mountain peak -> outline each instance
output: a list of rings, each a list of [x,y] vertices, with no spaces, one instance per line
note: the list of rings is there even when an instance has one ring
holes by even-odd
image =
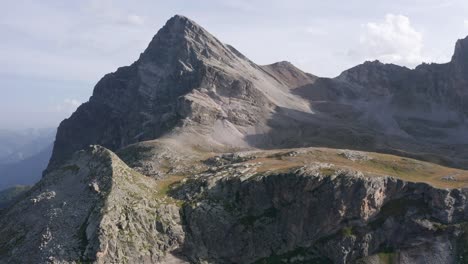
[[[177,14],[176,14],[171,18],[169,20],[173,19],[178,20],[190,20],[189,18],[183,15]]]
[[[455,46],[455,51],[453,57],[457,57],[458,55],[462,55],[466,56],[468,53],[468,36],[462,39],[458,39]]]
[[[288,61],[280,61],[272,64],[262,66],[263,71],[264,70],[273,76],[279,77],[287,86],[291,88],[295,88],[303,86],[311,83],[315,81],[317,77],[311,74],[304,72],[298,68]]]
[[[197,23],[190,19],[182,15],[177,14],[171,18],[167,21],[164,27],[165,28],[170,32],[175,33],[183,33],[184,31],[196,29],[201,29],[201,27]]]
[[[156,61],[164,65],[177,63],[179,60],[193,62],[195,58],[223,57],[230,55],[227,47],[206,30],[191,19],[181,15],[175,15],[167,21],[165,25],[158,31],[143,54],[143,58],[152,61]]]
[[[456,43],[455,47],[455,51],[451,61],[454,66],[460,70],[461,70],[461,73],[468,73],[468,36],[463,39],[459,39]]]

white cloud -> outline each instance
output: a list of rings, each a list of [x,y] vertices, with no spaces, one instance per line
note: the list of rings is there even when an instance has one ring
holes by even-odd
[[[464,23],[465,28],[468,28],[468,19],[466,19],[465,18]]]
[[[67,98],[60,103],[55,106],[55,111],[58,112],[62,113],[66,115],[70,115],[72,113],[81,105],[81,102],[75,99],[71,99]]]
[[[127,15],[127,20],[128,24],[138,26],[144,25],[145,22],[143,18],[140,16],[134,14],[131,14]]]
[[[402,15],[387,14],[384,21],[380,23],[371,22],[364,25],[360,37],[360,46],[359,51],[354,51],[350,53],[358,54],[366,59],[378,59],[390,63],[396,63],[410,66],[414,66],[424,61],[422,53],[423,45],[423,35],[412,26],[409,18]]]
[[[99,20],[103,23],[112,24],[119,24],[131,26],[141,26],[145,24],[145,21],[142,16],[137,15],[133,13],[129,13],[126,9],[117,7],[113,1],[107,0],[92,0],[85,5],[85,9],[87,10]]]

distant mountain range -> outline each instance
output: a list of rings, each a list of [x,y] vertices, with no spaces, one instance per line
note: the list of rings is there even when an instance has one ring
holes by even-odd
[[[30,129],[1,130],[0,131],[0,164],[9,164],[25,160],[26,159],[37,154],[53,143],[57,129],[53,128],[34,129]]]
[[[50,157],[54,140],[56,129],[48,128],[50,129],[5,130],[0,130],[0,190],[17,185],[31,185],[37,182],[42,177],[42,172],[46,167]]]

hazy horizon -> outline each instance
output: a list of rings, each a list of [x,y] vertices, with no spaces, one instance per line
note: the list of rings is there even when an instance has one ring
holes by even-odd
[[[230,44],[258,64],[266,64],[286,60],[307,72],[324,77],[333,77],[348,68],[369,60],[375,59],[412,68],[422,62],[444,63],[450,60],[456,40],[468,36],[468,3],[464,1],[395,1],[377,4],[370,1],[327,2],[317,1],[223,1],[185,2],[140,1],[132,4],[124,1],[94,0],[75,2],[25,0],[3,4],[0,31],[5,40],[0,45],[0,86],[4,94],[0,100],[0,129],[18,129],[55,127],[82,103],[88,100],[94,86],[101,77],[135,61],[156,33],[170,17],[176,14],[187,16],[201,25],[223,42]]]

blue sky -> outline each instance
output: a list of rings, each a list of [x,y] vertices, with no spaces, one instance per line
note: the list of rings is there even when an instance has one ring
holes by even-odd
[[[342,1],[290,0],[240,0],[160,1],[150,0],[128,1],[96,0],[71,1],[55,0],[18,0],[14,1],[0,0],[0,88],[0,128],[53,127],[75,110],[78,105],[88,99],[96,82],[106,73],[115,71],[119,66],[129,65],[135,60],[165,21],[175,14],[185,15],[196,21],[224,42],[232,45],[258,64],[267,64],[286,59],[304,70],[320,76],[336,76],[343,70],[367,60],[375,59],[412,67],[422,62],[447,62],[451,57],[456,39],[468,36],[468,1],[402,0],[385,1],[355,0]]]

